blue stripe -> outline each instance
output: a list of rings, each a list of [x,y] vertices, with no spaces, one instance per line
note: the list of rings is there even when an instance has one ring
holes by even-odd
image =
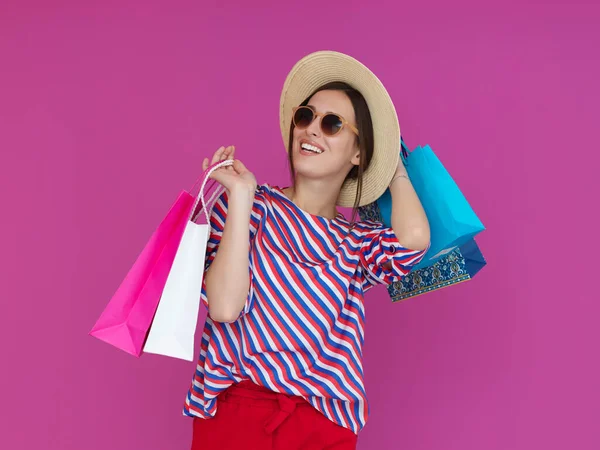
[[[348,402],[339,401],[338,404],[339,405],[342,412],[347,421],[348,426],[350,426],[354,430],[355,426],[348,410]],[[354,422],[358,422],[358,418],[355,418]],[[353,402],[355,406],[356,404],[357,406],[358,402]]]
[[[353,335],[349,332],[340,328],[335,322],[337,317],[327,307],[324,302],[320,301],[321,293],[316,291],[311,284],[302,284],[310,293],[313,299],[317,300],[323,311],[329,318],[328,323],[332,325],[341,334],[348,337],[356,347],[358,343]],[[296,299],[306,304],[311,303],[304,298],[304,294],[291,284],[291,280],[288,282],[279,265],[275,260],[270,259],[270,264],[279,275],[278,279],[292,291],[294,292]],[[312,310],[308,306],[305,310],[315,322],[332,345],[336,346],[338,345],[330,340],[327,328]],[[301,317],[297,314],[295,310],[286,305],[288,310],[293,314],[297,321],[311,336],[312,334],[305,326]],[[290,263],[287,267],[299,280],[304,281],[300,271],[297,269],[296,264]],[[333,299],[338,297],[328,286],[320,282],[319,284],[327,293]],[[343,349],[351,361],[356,362],[350,351],[343,346]],[[269,242],[273,247],[277,246],[269,236],[265,236],[265,240]],[[316,276],[311,278],[315,284],[320,277]],[[318,275],[317,270],[311,269],[313,275]],[[319,343],[315,340],[315,347],[318,348]],[[263,264],[259,260],[258,264]]]
[[[300,359],[292,349],[288,349],[289,354],[296,363],[298,367],[302,372],[301,376],[309,376],[305,372],[304,365]],[[280,336],[279,331],[275,329],[270,320],[266,320],[267,325],[271,330],[274,336],[278,336],[278,340],[280,340],[283,348],[287,348],[288,347]],[[319,386],[323,389],[332,397],[336,397],[338,395],[332,391],[330,387],[324,384],[317,379],[313,379],[314,383]],[[315,367],[315,360],[310,353],[302,353],[309,361],[309,366],[318,372],[323,370]],[[280,314],[276,311],[272,311],[280,320],[281,318]],[[295,334],[290,331],[288,325],[283,326],[294,336]],[[323,378],[327,378],[326,376]]]
[[[224,370],[228,375],[227,379],[228,378],[233,381],[234,379],[233,375],[229,367],[219,364],[215,361],[214,356],[211,351],[207,351],[206,359],[210,361],[211,365],[218,367]],[[212,377],[213,374],[211,372],[210,376]],[[205,375],[205,380],[206,378],[206,373]]]
[[[314,348],[319,348],[319,343],[312,333],[298,315],[294,309],[289,306],[287,302],[281,302],[281,305],[291,313],[297,321],[296,324],[303,329],[314,344]],[[345,367],[345,363],[328,355],[324,352],[320,354],[323,359],[329,362],[341,372],[346,372],[355,387],[357,383],[356,377],[350,374]],[[344,380],[329,368],[319,366],[321,371],[329,373],[331,377],[338,381],[339,388],[348,395],[349,398],[357,399],[358,397],[347,389]],[[279,324],[286,328],[291,335],[294,336],[298,344],[300,343],[300,337],[293,330],[286,319],[278,312],[276,308],[272,308],[274,314],[276,314],[279,320]],[[309,352],[305,352],[305,356],[310,359],[314,366],[318,361]],[[356,361],[352,356],[348,350],[343,348],[349,355],[349,361],[356,365]],[[264,267],[260,258],[257,258],[258,264],[264,272]],[[280,270],[276,264],[274,264],[276,270],[282,275]],[[314,318],[314,314],[309,310],[306,311]],[[266,293],[267,298],[270,297]]]
[[[296,252],[301,254],[311,260],[322,262],[326,260],[328,255],[325,255],[325,259],[314,251],[312,246],[308,245],[307,236],[300,227],[293,229],[297,233],[293,233],[287,222],[287,218],[273,208],[273,212],[277,219],[276,224],[271,224],[272,226],[276,225],[280,228],[283,228],[287,233],[290,238],[284,235],[284,232],[279,234],[286,239],[286,243],[294,248]],[[307,251],[303,248],[295,241],[294,234],[298,234],[301,235],[301,239],[306,243]]]
[[[271,370],[272,378],[274,379],[273,383],[277,386],[281,386],[283,384],[283,380],[280,377],[275,367],[263,354],[258,348],[250,335],[248,335],[248,339],[250,347],[249,352],[252,356],[258,359],[262,362],[264,366]],[[243,354],[246,361],[257,369],[256,371],[264,386],[270,386],[266,378],[263,373],[264,368],[257,366],[255,362],[248,358]],[[255,331],[260,328],[257,326],[252,327],[253,331]]]
[[[257,189],[250,217],[249,227],[251,243],[249,261],[253,269],[251,291],[253,295],[249,297],[243,318],[230,324],[221,324],[207,319],[200,345],[208,350],[205,356],[199,355],[194,379],[219,392],[226,388],[219,386],[238,377],[247,378],[252,367],[257,383],[290,394],[305,393],[310,403],[335,422],[356,432],[362,428],[370,407],[364,400],[362,349],[364,341],[364,313],[363,294],[373,286],[401,273],[403,267],[412,265],[411,260],[422,259],[423,253],[413,252],[395,243],[393,231],[376,222],[360,222],[351,228],[348,221],[339,217],[332,220],[306,214],[282,194],[264,184]],[[211,234],[207,249],[207,268],[213,260],[218,248],[227,214],[227,196],[225,191],[219,198],[211,216]],[[192,383],[184,410],[185,415],[194,416],[190,408],[196,408],[208,414],[214,413],[215,401],[205,399],[203,390]],[[352,401],[344,401],[315,376],[323,378]],[[221,369],[222,373],[206,375],[203,367],[209,363]],[[381,263],[386,260],[392,261],[392,270],[385,270]],[[231,349],[231,361],[224,355],[225,342]],[[284,268],[275,261],[275,257],[282,259],[289,277],[284,275]],[[277,280],[286,292],[282,292],[274,286],[273,279]],[[330,354],[326,354],[318,339],[324,340]],[[218,328],[223,334],[222,341],[213,334]],[[398,247],[400,252],[390,253],[390,245]],[[201,298],[206,303],[206,292],[203,284]],[[192,400],[192,394],[198,398],[200,405]],[[341,344],[331,339],[334,333]],[[223,362],[223,367],[216,363],[215,358]],[[323,364],[331,365],[335,369],[325,368]],[[336,400],[341,411],[335,410]],[[315,375],[309,375],[306,370],[312,370]],[[362,406],[365,410],[362,416],[359,411]],[[330,412],[325,414],[326,402]],[[283,244],[278,245],[274,236]]]
[[[319,394],[311,385],[301,378],[299,380],[292,375],[292,368],[286,360],[282,357],[281,353],[274,348],[272,348],[268,341],[261,325],[257,323],[256,330],[264,341],[266,346],[270,348],[272,352],[272,356],[276,357],[281,362],[283,370],[287,373],[290,383],[296,384],[300,383],[306,387],[313,395]],[[270,327],[272,331],[271,336],[273,340],[280,340],[278,334],[273,327]],[[267,324],[267,326],[271,325],[271,321],[265,316],[262,321]],[[299,361],[296,361],[300,371],[304,370]],[[255,310],[252,315],[258,315],[258,310]],[[280,342],[282,347],[286,346],[281,340]]]
[[[329,317],[329,321],[339,333],[350,338],[355,345],[358,345],[354,337],[348,331],[340,329],[336,322],[336,317],[329,309],[324,302],[320,301],[321,293],[314,290],[312,285],[308,284],[302,284],[310,293],[313,299],[317,300],[323,310],[323,313]],[[310,303],[310,301],[306,301],[302,292],[292,286],[291,282],[287,282],[284,275],[276,261],[272,260],[269,266],[273,266],[280,276],[281,282],[294,292],[296,298],[304,303]],[[329,335],[327,328],[312,310],[307,307],[306,311],[316,323],[316,324],[322,331],[325,336]],[[288,268],[291,272],[295,274],[297,278],[303,282],[303,278],[300,271],[298,271],[296,265],[292,263]],[[331,289],[323,283],[318,283],[333,298],[337,297]],[[302,326],[302,319],[296,314],[295,310],[291,310]],[[351,360],[355,360],[351,354],[348,349],[344,349]],[[275,243],[267,236],[265,239],[275,247]],[[320,278],[317,276],[312,278],[315,282]],[[313,275],[319,275],[316,271],[312,269]],[[332,345],[338,345],[332,342]]]
[[[329,408],[336,419],[338,423],[344,423],[344,422],[339,415],[336,408],[335,409],[334,400],[330,398],[329,399],[325,399]]]
[[[232,355],[235,359],[237,363],[237,367],[243,367],[243,364],[241,360],[240,353],[238,350],[239,347],[235,345],[235,342],[227,331],[229,324],[223,323],[215,323],[215,328],[219,328],[221,332],[224,336],[230,348],[232,348],[234,355]],[[218,337],[213,332],[213,338],[218,341],[219,341]],[[234,360],[230,363],[235,366]],[[222,346],[219,346],[220,351]],[[227,359],[224,360],[227,361]]]

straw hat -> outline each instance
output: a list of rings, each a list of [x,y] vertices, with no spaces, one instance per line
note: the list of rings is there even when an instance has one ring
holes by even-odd
[[[306,56],[296,63],[288,75],[283,88],[280,101],[280,125],[286,151],[288,151],[289,135],[292,118],[292,108],[299,105],[318,88],[327,83],[336,81],[345,82],[360,92],[366,100],[372,118],[374,137],[374,153],[368,169],[363,173],[363,186],[360,206],[372,203],[384,193],[393,177],[399,160],[400,148],[400,129],[396,110],[387,91],[379,79],[364,65],[350,56],[335,51],[319,51]],[[339,206],[350,207],[354,205],[357,188],[357,180],[348,180],[343,185],[337,202]]]

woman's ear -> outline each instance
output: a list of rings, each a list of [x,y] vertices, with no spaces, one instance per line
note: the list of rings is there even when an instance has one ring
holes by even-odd
[[[353,157],[352,156],[351,162],[353,165],[358,166],[360,163],[360,150],[356,150],[356,152]]]

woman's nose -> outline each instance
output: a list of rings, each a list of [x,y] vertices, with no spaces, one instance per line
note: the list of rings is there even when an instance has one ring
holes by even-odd
[[[315,117],[307,129],[308,133],[314,136],[319,136],[320,132],[320,117]]]

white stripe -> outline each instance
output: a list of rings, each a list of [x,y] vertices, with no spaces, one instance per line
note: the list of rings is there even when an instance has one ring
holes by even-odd
[[[320,246],[312,237],[311,234],[321,234],[322,231],[313,226],[311,230],[312,233],[309,232],[302,234],[297,231],[295,224],[287,219],[286,214],[276,203],[273,203],[273,209],[279,212],[280,220],[284,221],[286,225],[285,231],[292,236],[294,241],[298,246],[306,260],[314,263],[318,263],[330,258],[330,255],[326,255],[321,251]],[[308,247],[322,259],[320,261],[313,258],[309,255]],[[309,245],[305,246],[305,241],[308,241]],[[293,213],[288,211],[288,215],[293,215]]]
[[[228,325],[226,328],[231,330],[229,334],[231,338],[235,345],[238,355],[243,355],[239,358],[243,360],[242,356],[246,356],[248,359],[252,360],[257,368],[263,375],[266,380],[268,388],[274,391],[277,391],[277,385],[274,378],[273,379],[270,373],[270,370],[268,370],[263,366],[261,361],[257,359],[254,355],[249,354],[246,350],[246,346],[241,342],[238,341],[233,333],[232,326]],[[246,318],[242,318],[244,319],[246,325],[246,329],[251,328],[247,324]],[[251,372],[253,371],[249,368],[243,372]],[[262,384],[262,381],[260,381],[256,384]],[[259,381],[257,380],[253,380],[254,382]]]
[[[345,398],[347,397],[337,390],[330,380],[312,371],[310,367],[312,363],[307,362],[304,356],[289,340],[282,329],[279,327],[277,319],[271,315],[269,311],[263,309],[263,312],[268,318],[274,328],[277,334],[288,346],[288,351],[294,351],[300,362],[305,373],[316,380],[326,385],[340,398]],[[324,367],[319,362],[319,358],[317,358],[312,347],[305,344],[315,359],[317,365]]]
[[[292,330],[297,340],[301,342],[314,358],[317,366],[328,369],[339,376],[343,382],[349,378],[341,371],[335,367],[331,366],[324,361],[321,361],[312,344],[307,341],[302,334],[301,329],[291,321],[288,324]],[[305,323],[306,327],[311,331],[313,336],[321,346],[320,348],[329,356],[339,361],[341,367],[345,367],[352,370],[352,375],[356,378],[352,381],[360,385],[362,380],[356,373],[353,361],[348,360],[345,356],[336,354],[328,349],[319,333],[314,328],[308,320]],[[277,310],[281,316],[287,317],[287,315],[280,306],[278,301],[272,298],[270,303],[272,308]],[[283,294],[284,288],[277,278],[273,277],[271,281]],[[353,400],[340,392],[332,385],[332,389],[339,393],[339,398],[344,400],[353,401]],[[346,388],[358,398],[362,397],[351,385],[347,385]],[[285,264],[279,259],[278,263],[281,268],[285,270]],[[260,255],[264,258],[264,261],[269,261],[264,255]],[[275,327],[279,328],[277,323],[273,323]],[[273,253],[273,258],[278,258]],[[314,313],[319,316],[318,312]]]
[[[282,385],[286,386],[295,395],[301,396],[302,394],[296,387],[286,381],[286,377],[283,372],[282,368],[280,367],[280,363],[274,360],[272,356],[269,353],[265,352],[261,353],[271,364],[275,369],[278,375]],[[248,327],[248,332],[252,335],[251,338],[256,345],[258,341],[257,336],[254,336],[254,331],[252,327]],[[278,391],[281,389],[272,389]]]
[[[255,196],[250,225],[251,236],[261,229],[273,241],[256,240],[251,261],[256,280],[266,293],[264,298],[256,291],[251,294],[255,307],[240,319],[240,338],[235,338],[237,330],[230,325],[215,325],[207,318],[207,327],[213,328],[213,337],[209,341],[206,327],[202,338],[208,340],[208,350],[216,366],[230,369],[236,379],[238,371],[274,391],[286,390],[300,396],[311,393],[306,397],[312,405],[331,420],[349,428],[356,432],[366,421],[366,400],[364,396],[364,381],[359,374],[362,367],[360,352],[364,335],[364,302],[361,294],[369,287],[370,268],[362,267],[360,255],[367,244],[372,250],[364,256],[377,264],[391,258],[384,253],[387,244],[376,240],[365,244],[365,236],[379,230],[382,225],[374,223],[351,228],[345,220],[328,221],[324,226],[313,218],[296,213],[291,206],[275,204],[269,186],[262,194],[262,209],[254,209],[261,192]],[[204,378],[206,369],[210,370],[206,350],[202,349],[192,385],[204,393],[204,383],[218,391],[222,389],[220,384]],[[214,406],[215,398],[198,399],[191,388],[185,404],[205,405],[205,411]],[[342,382],[340,389],[349,391],[354,398],[348,398],[333,384],[331,373],[323,374],[324,369],[336,375]],[[223,332],[229,336],[233,352],[240,356],[241,368],[227,349]],[[288,319],[290,314],[281,302],[289,302],[302,323]],[[258,274],[253,260],[255,255],[263,261],[264,273]],[[319,298],[307,298],[301,290],[306,284]],[[266,304],[285,320],[285,327],[274,314],[264,308]],[[413,259],[406,253],[401,256],[409,259],[401,265],[408,265],[420,256],[418,252]],[[213,211],[215,224],[223,228],[224,224]],[[282,279],[275,273],[271,261],[282,272]],[[332,399],[324,391],[324,385],[335,394]],[[297,218],[304,235],[289,217]],[[219,358],[216,348],[220,349],[228,363]],[[226,213],[227,209],[219,196],[219,207]],[[338,334],[344,332],[343,338],[333,335],[333,324]],[[297,265],[297,273],[292,274],[290,264]],[[322,360],[325,354],[336,363]],[[279,215],[269,221],[268,213]],[[329,316],[322,309],[335,318],[333,323],[329,322]],[[323,235],[322,243],[314,235]],[[286,337],[286,326],[290,331],[290,338]],[[295,365],[299,365],[302,375],[296,370]],[[257,379],[258,372],[265,380]],[[211,252],[217,245],[209,245]],[[294,352],[295,362],[291,357],[290,352]],[[323,406],[317,401],[324,398]],[[349,293],[352,287],[357,294]],[[258,334],[259,326],[264,335]],[[343,313],[345,322],[340,321]],[[341,347],[349,351],[341,352]],[[289,372],[290,380],[285,380]]]
[[[281,259],[277,257],[277,253],[266,241],[262,243],[277,262],[277,266],[285,273],[285,277],[289,282],[289,284],[296,287],[291,289],[296,292],[297,296],[303,300],[305,296],[293,280],[291,272],[287,270],[287,265]],[[335,324],[340,328],[350,331],[359,346],[361,341],[353,329],[347,327],[339,322],[340,309],[343,309],[343,304],[339,305],[340,294],[337,298],[338,302],[337,308],[332,306],[331,302],[320,299],[319,303],[328,310],[335,318]],[[329,320],[321,314],[310,300],[303,301],[303,306],[311,310],[322,325],[327,329],[330,327]],[[360,359],[353,345],[335,336],[329,331],[328,336],[334,342],[350,350],[355,361]],[[319,291],[319,289],[305,271],[300,269],[299,273],[305,284],[311,286],[315,291]],[[307,327],[310,327],[316,337],[322,342],[319,338],[320,334],[309,322],[310,319],[299,310],[298,313],[304,316]],[[320,274],[323,281],[335,292],[340,293],[338,289],[335,289],[323,274],[322,269],[316,267]],[[332,353],[325,349],[324,351],[333,356],[337,357],[337,353]],[[344,357],[343,365],[347,364],[349,361]],[[288,264],[293,264],[288,254]],[[273,239],[278,239],[274,235]],[[357,374],[355,376],[360,379]],[[268,266],[268,263],[264,265]]]
[[[346,417],[343,413],[340,407],[340,402],[335,399],[332,399],[333,404],[336,411],[346,427],[348,427],[348,425]],[[350,417],[352,421],[352,425],[356,425],[352,417],[352,414],[350,414]]]
[[[286,366],[289,370],[292,376],[292,378],[296,383],[304,385],[310,391],[311,395],[320,395],[321,393],[318,387],[311,384],[309,380],[303,379],[297,372],[294,364],[285,352],[278,351],[278,353],[286,362]],[[273,349],[278,349],[278,347],[272,339],[267,327],[259,316],[260,315],[256,314],[256,319],[262,329],[264,330],[268,340]],[[275,361],[275,365],[276,363],[279,368],[281,363]],[[266,314],[268,312],[262,311]],[[297,391],[296,387],[293,389]]]

